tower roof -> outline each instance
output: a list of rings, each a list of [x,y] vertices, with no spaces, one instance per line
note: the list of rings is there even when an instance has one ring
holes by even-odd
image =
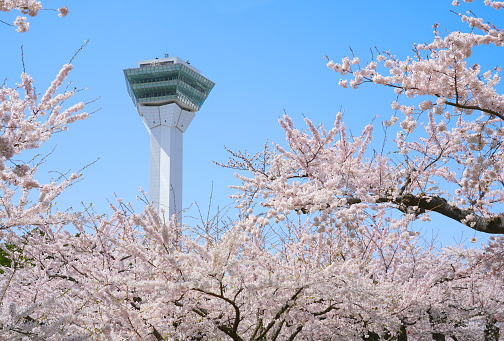
[[[138,62],[138,68],[125,69],[124,72],[129,94],[136,107],[144,105],[162,105],[175,102],[183,109],[194,112],[199,110],[215,84],[207,78],[203,77],[197,69],[176,57],[172,57]]]

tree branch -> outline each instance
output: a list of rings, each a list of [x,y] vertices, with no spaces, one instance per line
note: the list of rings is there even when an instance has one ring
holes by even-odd
[[[238,306],[235,301],[228,298],[223,295],[222,286],[221,289],[221,294],[216,294],[212,292],[208,292],[204,290],[197,288],[191,289],[214,297],[219,298],[230,304],[233,308],[235,312],[234,322],[232,327],[222,325],[218,325],[217,328],[225,333],[229,336],[235,341],[243,341],[241,337],[237,334],[238,327],[241,320],[240,314],[240,310]],[[243,289],[239,289],[234,298],[235,299]]]
[[[504,234],[504,214],[496,215],[490,218],[486,218],[476,214],[473,210],[467,209],[461,209],[449,204],[447,200],[441,197],[435,196],[416,196],[411,194],[407,194],[393,198],[381,197],[376,202],[391,202],[398,205],[398,209],[404,212],[409,212],[406,208],[417,207],[420,209],[415,213],[422,213],[426,210],[436,212],[461,223],[475,230],[486,233],[493,234]],[[362,199],[352,197],[347,199],[347,203],[351,205],[362,202]]]
[[[291,297],[280,309],[276,314],[273,319],[266,327],[260,335],[255,339],[253,339],[258,341],[263,339],[269,331],[275,324],[286,310],[291,307],[301,293],[303,291],[304,287],[300,287]],[[295,334],[300,333],[298,332],[302,330],[298,327],[299,331],[295,332]]]
[[[487,109],[482,108],[478,106],[473,106],[463,105],[459,103],[455,103],[446,101],[445,104],[459,108],[463,109],[478,110],[484,112],[488,114],[497,116],[498,117],[502,120],[504,120],[504,115],[501,113],[497,112],[493,110]]]

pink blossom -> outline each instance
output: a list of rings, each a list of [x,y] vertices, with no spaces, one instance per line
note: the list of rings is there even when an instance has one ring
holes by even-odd
[[[62,7],[58,9],[59,13],[58,17],[65,17],[69,12],[68,8],[65,6]]]
[[[42,8],[41,2],[36,0],[2,0],[0,3],[0,12],[9,12],[12,10],[19,10],[22,14],[26,14],[30,16],[37,16],[39,12]],[[17,27],[16,31],[22,33],[28,31],[29,27],[29,24],[26,17],[19,16],[18,15],[13,25]],[[68,12],[67,6],[62,6],[58,11],[60,12],[59,15],[61,17],[65,16]]]

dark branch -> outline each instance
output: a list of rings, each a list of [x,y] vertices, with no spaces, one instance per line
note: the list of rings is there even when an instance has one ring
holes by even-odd
[[[331,305],[325,309],[321,311],[312,313],[314,317],[315,316],[320,316],[325,314],[335,309],[337,310],[338,308],[334,307],[336,306]]]
[[[57,274],[56,274],[49,275],[49,278],[58,278],[65,279],[71,281],[75,283],[79,283],[76,279],[70,276],[61,275]]]
[[[237,334],[238,327],[241,320],[240,314],[240,310],[238,306],[235,301],[228,298],[223,295],[223,291],[221,286],[221,294],[216,294],[212,292],[208,292],[201,289],[196,288],[192,290],[194,290],[214,297],[219,298],[230,304],[233,308],[235,312],[234,322],[232,327],[222,325],[218,325],[217,328],[225,333],[229,336],[235,341],[242,341],[241,337]],[[239,289],[234,298],[235,299],[241,293],[243,289]]]
[[[504,120],[504,115],[501,113],[497,112],[493,110],[487,109],[482,108],[478,106],[472,106],[464,105],[457,103],[450,102],[446,101],[445,104],[459,108],[464,109],[474,110],[478,110],[486,113],[492,115],[499,117],[502,120]]]
[[[289,337],[288,341],[293,341],[299,332],[301,332],[301,331],[303,327],[304,326],[300,324],[300,326],[299,324],[293,334]]]
[[[305,288],[301,287],[294,293],[291,297],[278,311],[274,317],[259,336],[255,339],[253,340],[262,340],[270,330],[280,318],[284,312],[290,308],[294,303],[303,290]],[[299,330],[296,334],[299,333],[300,329]]]
[[[447,200],[441,197],[435,196],[417,196],[410,194],[405,195],[392,198],[383,197],[378,199],[377,202],[391,202],[397,205],[399,210],[406,213],[411,212],[407,208],[418,207],[418,211],[413,212],[419,214],[428,211],[434,211],[459,222],[475,230],[486,233],[493,234],[504,234],[504,214],[496,215],[490,218],[481,217],[472,210],[468,209],[462,209],[449,204]],[[361,198],[347,198],[347,204],[356,204],[361,202]],[[471,216],[470,220],[467,219]]]

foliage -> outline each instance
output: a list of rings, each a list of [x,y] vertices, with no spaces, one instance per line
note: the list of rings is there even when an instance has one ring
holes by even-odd
[[[502,124],[504,97],[496,92],[500,70],[491,70],[480,75],[480,66],[466,63],[472,49],[485,42],[501,47],[503,32],[477,18],[461,17],[474,28],[468,35],[456,31],[443,38],[437,32],[433,43],[416,47],[417,57],[403,61],[384,53],[361,69],[359,59],[344,58],[340,65],[330,61],[329,66],[352,80],[341,80],[340,85],[357,87],[367,81],[394,87],[398,95],[427,98],[417,106],[391,104],[404,118],[397,129],[395,144],[402,163],[389,154],[371,152],[373,126],[367,125],[360,136],[349,136],[341,113],[332,128],[327,130],[306,120],[307,130],[298,130],[287,115],[279,121],[287,136],[287,149],[277,145],[251,157],[236,151],[227,166],[242,171],[235,198],[240,217],[214,234],[211,226],[181,226],[175,217],[166,222],[155,208],[149,204],[139,214],[120,200],[111,206],[111,216],[53,211],[53,200],[80,175],[43,185],[35,179],[37,167],[13,160],[46,141],[56,131],[65,130],[70,123],[87,117],[82,103],[62,108],[75,92],[56,93],[72,67],[67,63],[41,99],[34,91],[31,78],[23,73],[21,84],[15,88],[3,87],[0,91],[0,119],[3,124],[0,139],[1,244],[0,275],[0,336],[6,340],[421,340],[499,340],[504,319],[504,242],[502,214],[492,212],[503,202]],[[472,228],[494,234],[482,249],[454,246],[439,250],[424,244],[419,234],[410,227],[415,220],[428,221],[430,212],[441,213]],[[379,72],[378,61],[391,71],[391,77]],[[503,3],[486,1],[487,5],[497,8]],[[393,129],[398,116],[385,123]],[[70,234],[67,227],[74,226],[80,233]],[[424,116],[423,132],[417,132]]]
[[[343,87],[357,88],[365,83],[373,83],[393,88],[399,99],[390,104],[397,114],[384,124],[390,127],[401,120],[395,141],[397,150],[403,157],[403,162],[393,169],[390,159],[373,156],[380,164],[373,167],[380,180],[371,185],[372,189],[367,191],[368,199],[357,193],[357,198],[363,201],[391,202],[401,210],[413,210],[417,215],[429,211],[435,211],[460,222],[476,230],[489,233],[504,233],[504,216],[498,211],[504,200],[502,143],[504,112],[504,96],[498,93],[497,88],[500,82],[501,66],[486,70],[476,61],[470,59],[475,49],[485,45],[504,46],[504,32],[469,12],[469,16],[458,14],[462,21],[470,25],[470,32],[452,32],[443,38],[438,31],[438,24],[434,26],[435,39],[432,43],[414,45],[415,56],[400,60],[389,52],[380,53],[363,67],[358,57],[344,57],[341,64],[330,61],[326,66],[346,77],[338,83]],[[485,5],[498,9],[504,6],[502,2],[485,1]],[[411,106],[411,100],[421,97],[421,102]],[[398,101],[405,97],[409,99],[402,106]],[[392,186],[383,179],[399,183]],[[458,1],[454,1],[455,6],[459,5]]]

